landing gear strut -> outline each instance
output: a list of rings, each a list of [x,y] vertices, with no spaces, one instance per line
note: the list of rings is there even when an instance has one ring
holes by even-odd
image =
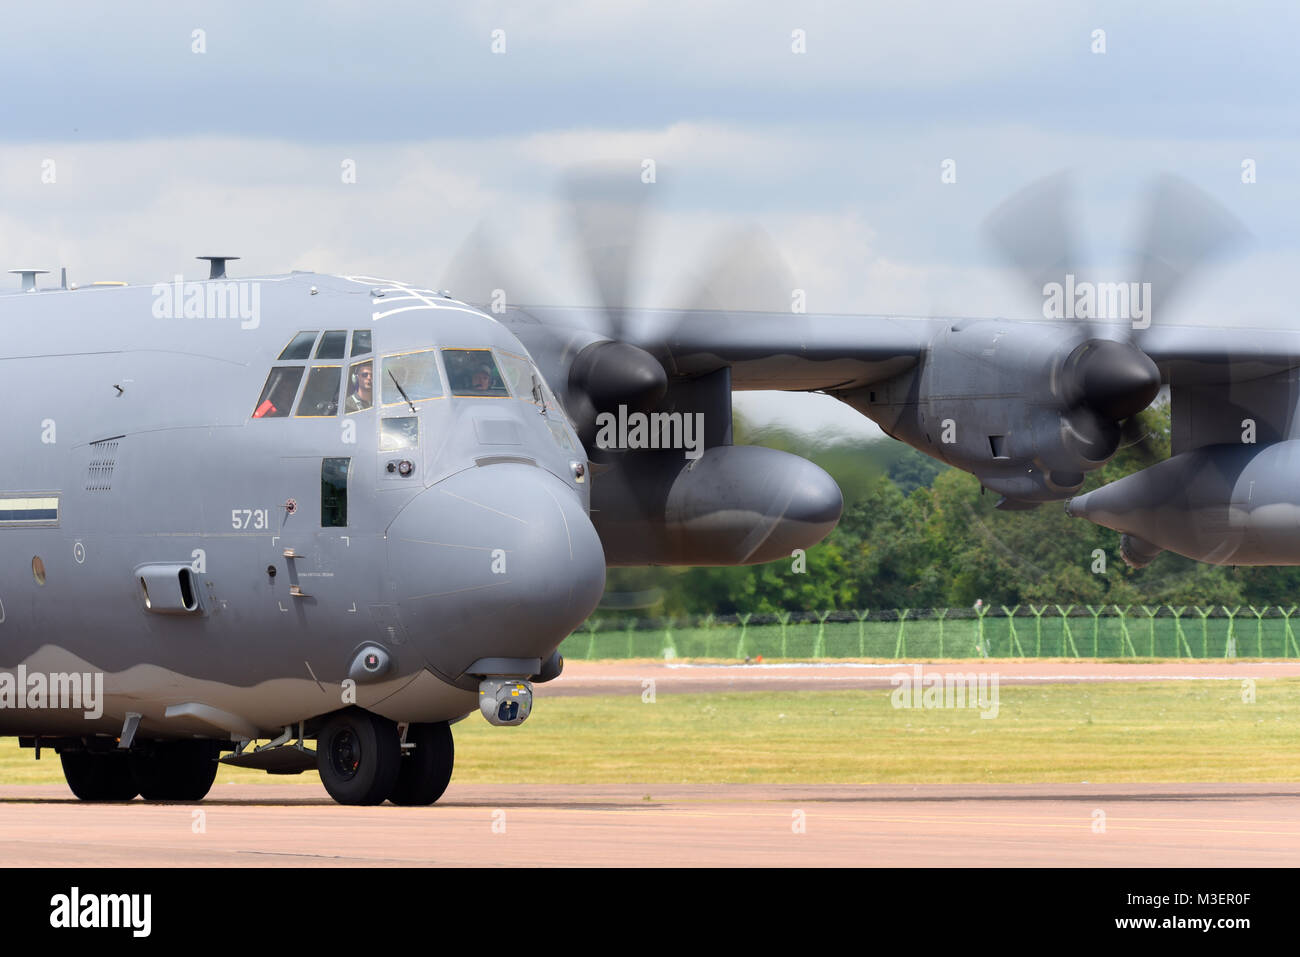
[[[404,754],[396,786],[388,799],[395,805],[418,806],[433,804],[442,796],[451,778],[454,764],[454,746],[449,724],[445,722],[409,725],[407,732],[407,743],[416,745]]]

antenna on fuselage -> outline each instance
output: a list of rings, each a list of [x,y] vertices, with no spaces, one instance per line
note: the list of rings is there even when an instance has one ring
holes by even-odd
[[[36,275],[46,274],[50,271],[39,269],[11,269],[9,273],[20,275],[21,279],[21,290],[27,292],[36,290]]]
[[[227,279],[226,270],[226,262],[240,259],[242,257],[234,256],[198,256],[197,259],[209,261],[210,265],[210,271],[209,280]]]

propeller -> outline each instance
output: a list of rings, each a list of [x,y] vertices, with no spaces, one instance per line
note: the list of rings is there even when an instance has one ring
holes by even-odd
[[[597,296],[598,310],[585,312],[583,324],[591,331],[594,341],[577,343],[578,352],[571,357],[565,392],[565,407],[592,461],[606,462],[618,453],[596,447],[598,415],[626,406],[629,411],[648,411],[660,405],[669,386],[665,365],[678,375],[700,370],[679,369],[672,355],[672,345],[705,310],[715,311],[718,322],[731,322],[739,311],[791,312],[791,322],[801,318],[790,310],[795,284],[769,236],[757,227],[738,230],[699,258],[704,265],[679,304],[683,319],[661,342],[641,343],[633,326],[630,306],[642,262],[643,238],[650,202],[661,188],[641,181],[640,167],[626,164],[587,165],[570,171],[562,178],[559,198],[576,237],[577,267]],[[458,250],[446,275],[449,286],[468,302],[487,303],[503,293],[507,303],[543,300],[524,298],[525,279],[492,236],[487,223],[479,223]]]
[[[1065,296],[1089,283],[1093,301],[1092,315],[1078,320],[1079,340],[1060,367],[1056,388],[1066,431],[1071,434],[1079,451],[1090,461],[1103,461],[1123,446],[1139,445],[1147,458],[1156,458],[1137,415],[1154,400],[1160,386],[1160,371],[1141,348],[1143,334],[1153,321],[1164,320],[1176,298],[1196,272],[1246,235],[1244,228],[1225,210],[1194,186],[1167,173],[1157,178],[1147,190],[1142,238],[1132,273],[1097,284],[1078,267],[1070,201],[1072,185],[1069,175],[1061,172],[1031,185],[1004,202],[985,222],[985,232],[1042,304],[1053,288]],[[1104,315],[1111,305],[1127,305],[1130,317],[1142,314],[1143,319]],[[1114,290],[1114,298],[1103,300],[1103,288]]]

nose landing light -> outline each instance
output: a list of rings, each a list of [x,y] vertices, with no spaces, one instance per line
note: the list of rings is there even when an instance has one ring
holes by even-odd
[[[481,681],[479,687],[479,702],[480,710],[489,723],[498,726],[513,726],[522,724],[531,712],[533,695],[531,683],[525,680],[513,679],[488,678]]]

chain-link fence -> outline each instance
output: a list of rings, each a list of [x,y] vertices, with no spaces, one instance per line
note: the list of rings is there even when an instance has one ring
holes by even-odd
[[[1022,605],[967,609],[875,610],[739,615],[684,619],[619,618],[595,616],[561,645],[561,654],[570,659],[651,658],[777,659],[784,658],[905,658],[1036,657],[1097,658],[1134,657],[1189,658],[1300,658],[1293,617],[1298,607],[1094,606]]]

